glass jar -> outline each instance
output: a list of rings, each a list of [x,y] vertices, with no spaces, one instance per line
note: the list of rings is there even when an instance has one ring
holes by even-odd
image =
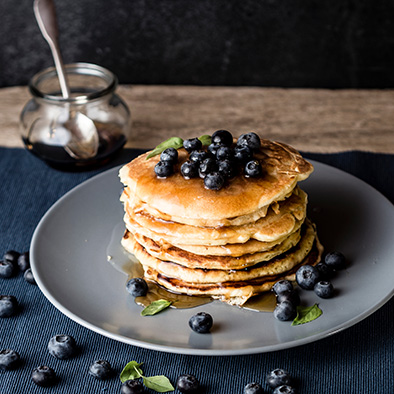
[[[27,149],[51,165],[63,169],[74,169],[80,167],[93,166],[106,163],[120,151],[129,137],[130,131],[130,112],[125,103],[115,92],[118,82],[116,76],[108,70],[100,66],[86,63],[76,63],[65,66],[67,79],[69,84],[71,94],[68,99],[63,99],[56,70],[52,67],[44,70],[34,76],[29,83],[29,90],[32,96],[31,100],[26,104],[21,113],[21,131],[23,141]],[[83,129],[84,125],[97,130],[95,151],[88,157],[82,158],[72,153],[69,149],[72,129],[67,122],[76,115],[84,120],[80,125],[79,129]],[[87,116],[79,116],[80,113]]]

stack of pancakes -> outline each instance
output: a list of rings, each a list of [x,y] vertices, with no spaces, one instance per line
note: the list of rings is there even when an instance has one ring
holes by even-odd
[[[284,144],[261,139],[261,150],[254,155],[262,164],[263,176],[259,178],[249,178],[239,175],[229,180],[225,187],[218,191],[205,189],[202,178],[184,179],[179,170],[182,163],[188,159],[188,153],[183,148],[178,150],[179,158],[174,175],[164,179],[157,178],[153,168],[159,160],[158,156],[147,159],[149,152],[140,156],[121,168],[119,175],[125,187],[120,200],[124,203],[126,231],[122,240],[123,247],[140,261],[144,269],[146,279],[153,281],[172,292],[198,296],[211,296],[231,304],[242,305],[252,296],[270,290],[275,282],[283,278],[293,280],[298,267],[304,264],[316,264],[320,259],[323,250],[317,238],[315,226],[306,218],[307,196],[297,185],[298,181],[306,179],[313,170],[313,166],[292,148]]]

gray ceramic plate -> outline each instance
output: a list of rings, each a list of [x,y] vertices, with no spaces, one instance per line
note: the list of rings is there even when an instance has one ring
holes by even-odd
[[[126,258],[119,244],[123,229],[122,222],[123,211],[119,199],[121,187],[117,174],[118,168],[107,171],[81,184],[62,197],[43,217],[34,233],[31,246],[31,265],[39,287],[52,304],[67,316],[89,329],[119,341],[146,348],[169,352],[199,355],[235,355],[274,351],[309,343],[336,333],[355,324],[371,314],[389,300],[393,293],[394,281],[393,259],[394,253],[394,208],[389,201],[366,183],[346,173],[314,161],[315,173],[300,185],[309,195],[310,217],[316,222],[320,238],[327,250],[338,250],[345,254],[350,262],[348,269],[340,273],[333,282],[338,291],[337,297],[327,300],[320,299],[312,292],[302,291],[302,298],[306,304],[311,305],[318,302],[324,314],[313,322],[298,326],[275,320],[272,313],[253,312],[226,305],[218,301],[197,308],[180,310],[170,309],[152,317],[140,317],[141,308],[125,290],[126,275],[107,261],[107,255],[111,255],[113,261],[119,261]],[[209,334],[196,334],[188,328],[188,319],[200,310],[212,314],[215,324],[213,331]]]

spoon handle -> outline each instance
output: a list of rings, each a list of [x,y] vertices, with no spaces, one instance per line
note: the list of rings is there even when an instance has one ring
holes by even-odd
[[[55,8],[53,0],[34,0],[34,13],[42,34],[49,45],[53,56],[63,97],[67,100],[70,96],[70,90],[67,82],[65,70],[58,41],[58,27]]]

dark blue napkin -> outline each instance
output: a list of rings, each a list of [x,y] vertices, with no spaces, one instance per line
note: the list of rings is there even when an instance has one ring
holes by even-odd
[[[117,342],[90,331],[74,322],[62,314],[43,296],[38,287],[27,283],[21,275],[10,279],[0,279],[0,294],[11,294],[17,297],[21,306],[20,313],[16,316],[0,320],[0,349],[10,348],[20,352],[23,363],[19,369],[12,371],[0,371],[0,394],[31,393],[120,393],[119,372],[128,361],[134,360],[144,363],[143,368],[147,376],[165,374],[175,386],[176,378],[183,373],[193,373],[200,381],[206,394],[243,393],[244,386],[251,381],[264,382],[266,373],[275,368],[286,368],[296,379],[299,393],[309,394],[340,393],[394,393],[394,306],[393,299],[368,318],[344,331],[311,344],[277,352],[246,356],[226,357],[210,357],[177,355],[143,349]],[[28,251],[32,234],[39,220],[50,206],[66,192],[79,183],[108,168],[128,161],[141,152],[125,149],[119,157],[104,168],[85,172],[71,173],[54,170],[24,150],[0,148],[0,256],[9,249]],[[336,154],[304,154],[309,158],[343,169],[368,182],[393,202],[394,190],[392,179],[394,172],[394,155],[353,152]],[[47,345],[50,338],[57,334],[70,334],[76,339],[79,349],[78,356],[68,360],[57,360],[48,354]],[[58,384],[51,388],[39,388],[30,381],[31,372],[37,365],[47,365],[52,367],[60,378]],[[117,371],[117,375],[107,381],[97,381],[87,374],[90,363],[101,358],[108,360]],[[273,392],[265,386],[266,393]]]

